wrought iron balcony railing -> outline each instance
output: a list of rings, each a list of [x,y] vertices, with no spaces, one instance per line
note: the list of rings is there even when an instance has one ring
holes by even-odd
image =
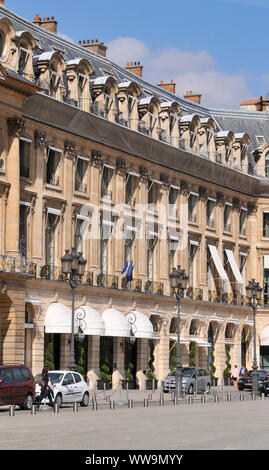
[[[101,287],[105,287],[109,288],[118,289],[118,277],[114,275],[110,275],[102,273],[100,273],[97,277],[97,286]]]
[[[5,256],[1,255],[0,258],[0,271],[5,272],[15,272],[16,266],[16,262],[15,258],[9,256]]]

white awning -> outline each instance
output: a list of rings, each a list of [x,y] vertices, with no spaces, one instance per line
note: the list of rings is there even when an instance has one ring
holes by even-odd
[[[71,334],[72,310],[66,306],[60,303],[52,303],[48,308],[46,312],[45,319],[45,333],[64,333]],[[73,332],[78,333],[78,322],[76,318],[74,320],[75,327]]]
[[[260,337],[260,345],[263,346],[269,346],[269,326],[266,326],[262,331]]]
[[[225,251],[227,255],[229,263],[232,269],[234,275],[236,279],[239,284],[243,285],[244,283],[243,279],[238,267],[232,250],[226,249],[225,250]]]
[[[154,334],[153,325],[146,315],[136,310],[131,312],[127,315],[127,321],[133,314],[135,315],[135,319],[133,332],[135,337],[138,338],[145,338],[152,339],[154,338]]]
[[[102,318],[105,324],[105,332],[104,336],[119,337],[130,337],[130,330],[131,328],[129,322],[123,314],[117,310],[112,308],[108,308],[102,313]]]
[[[199,338],[192,338],[194,337],[190,338],[190,341],[194,341],[197,345],[199,347],[210,347],[212,346],[211,343],[208,342]]]
[[[219,274],[221,279],[224,281],[228,281],[228,277],[224,269],[218,252],[216,246],[212,245],[208,245],[211,255],[214,261],[215,266]]]
[[[264,269],[269,269],[269,255],[264,255]]]
[[[94,309],[88,306],[84,305],[75,310],[75,315],[79,325],[81,331],[86,335],[90,335],[105,336],[105,324],[102,318],[98,312]]]
[[[184,338],[180,338],[180,344],[185,344],[189,345],[190,341],[190,340]],[[175,335],[170,335],[170,340],[172,340],[176,342],[177,342],[177,336]]]

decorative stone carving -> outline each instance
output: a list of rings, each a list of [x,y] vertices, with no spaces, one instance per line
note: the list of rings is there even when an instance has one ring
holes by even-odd
[[[64,151],[67,156],[71,159],[73,159],[75,156],[75,143],[71,141],[65,141],[64,146]]]
[[[24,130],[25,125],[25,121],[22,119],[18,117],[13,117],[15,118],[11,118],[7,119],[8,130],[8,134],[13,136],[20,137],[22,134]]]
[[[102,158],[102,153],[98,150],[93,150],[91,153],[91,159],[92,163],[95,167],[99,168],[101,167],[103,163]]]
[[[249,201],[247,204],[248,211],[248,215],[251,215],[257,212],[258,206],[256,202],[257,201]]]
[[[116,161],[116,172],[124,176],[126,173],[127,169],[126,160],[122,157],[118,157]]]
[[[203,201],[206,201],[208,196],[208,194],[206,188],[202,186],[200,186],[199,189],[199,199]]]
[[[217,192],[216,197],[216,201],[217,205],[222,206],[223,206],[225,202],[224,193],[222,192]]]
[[[233,199],[233,209],[237,211],[238,212],[240,212],[241,206],[241,202],[239,198],[235,197]]]
[[[141,165],[139,168],[140,179],[145,182],[147,181],[149,177],[148,168],[145,166]]]
[[[181,180],[180,185],[180,190],[181,194],[186,195],[188,195],[190,191],[189,184],[186,180]]]
[[[161,173],[160,175],[160,179],[162,183],[163,188],[165,189],[169,189],[170,186],[169,179],[168,175],[164,173]]]
[[[47,135],[46,132],[42,131],[36,130],[34,135],[35,147],[36,148],[40,147],[43,151],[45,149],[46,145],[46,139]]]

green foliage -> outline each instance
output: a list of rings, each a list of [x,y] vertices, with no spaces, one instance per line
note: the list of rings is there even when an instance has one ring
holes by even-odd
[[[100,377],[103,380],[109,381],[111,380],[109,368],[106,364],[104,364],[101,366]]]
[[[194,367],[196,366],[196,343],[193,341],[190,342],[189,351],[189,366]]]
[[[229,345],[225,345],[226,358],[227,358],[225,363],[226,365],[226,367],[223,373],[223,377],[226,378],[231,377],[231,366],[230,359],[231,361],[230,350],[231,346]]]
[[[84,362],[84,353],[85,351],[82,345],[80,348],[78,364],[75,370],[83,376],[85,375]]]
[[[50,370],[54,370],[55,369],[54,364],[53,344],[52,342],[49,342],[47,348],[46,352],[45,353],[45,360],[44,364],[47,368],[48,366]]]
[[[134,368],[134,366],[130,361],[128,365],[128,370],[125,371],[125,374],[126,380],[134,380],[133,374],[132,372]]]
[[[215,348],[212,344],[211,349],[211,360],[209,366],[210,364],[210,372],[209,370],[210,375],[212,378],[215,377],[216,368],[214,362],[215,358],[214,354]]]
[[[148,364],[149,368],[146,375],[148,379],[156,379],[156,377],[154,373],[155,369],[154,364],[154,352],[155,346],[153,341],[150,341],[150,359]]]

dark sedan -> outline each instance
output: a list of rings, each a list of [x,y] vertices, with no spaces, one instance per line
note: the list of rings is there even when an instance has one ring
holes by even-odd
[[[245,376],[239,378],[238,383],[238,390],[242,391],[243,390],[252,390],[253,378],[252,378],[254,370],[251,370],[247,372]],[[268,373],[267,371],[259,370],[258,371],[258,388],[259,392],[263,392],[263,383],[267,380],[269,380]]]

